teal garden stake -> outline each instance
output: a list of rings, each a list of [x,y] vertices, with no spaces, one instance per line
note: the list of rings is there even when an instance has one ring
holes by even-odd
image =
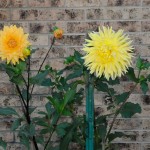
[[[94,150],[94,90],[93,81],[92,74],[91,76],[88,72],[86,75],[86,114],[87,130],[86,145],[86,150]]]

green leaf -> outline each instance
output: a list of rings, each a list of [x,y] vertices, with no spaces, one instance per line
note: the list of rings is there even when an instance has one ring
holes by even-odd
[[[134,69],[130,67],[128,70],[127,75],[129,78],[131,80],[137,83],[138,83],[138,80],[135,75],[134,70]]]
[[[139,56],[136,63],[136,67],[140,70],[141,70],[142,64],[142,59],[139,57],[141,56]]]
[[[61,111],[61,106],[57,99],[55,99],[52,97],[49,96],[47,97],[50,102],[54,108],[55,108],[58,113],[62,112]]]
[[[117,132],[113,133],[110,133],[108,137],[109,142],[110,142],[119,137],[121,137],[125,136],[125,134],[121,132]]]
[[[17,112],[12,108],[8,107],[4,108],[0,107],[0,115],[14,115],[19,116]]]
[[[98,128],[98,132],[101,138],[104,139],[106,135],[107,131],[107,126],[105,125],[99,125]]]
[[[106,122],[106,116],[99,116],[96,120],[96,125],[102,124]]]
[[[48,127],[49,126],[47,122],[45,122],[45,120],[40,118],[36,121],[36,125],[43,126],[44,127]]]
[[[35,125],[31,123],[29,127],[29,133],[31,137],[35,135]]]
[[[56,128],[56,132],[59,137],[63,137],[66,133],[65,129],[70,126],[70,124],[66,122],[58,124]]]
[[[66,79],[67,80],[73,79],[79,77],[81,77],[83,73],[83,68],[78,68],[80,69],[76,69],[72,72],[74,73],[69,74]]]
[[[24,135],[25,134],[21,134],[20,137],[20,143],[26,146],[27,150],[30,150],[30,145],[29,138]]]
[[[41,135],[39,136],[34,137],[36,138],[36,142],[42,145],[44,145],[44,137]]]
[[[46,78],[48,79],[44,79],[41,83],[40,85],[43,86],[53,86],[54,85],[50,78]]]
[[[98,91],[107,92],[109,91],[108,85],[105,83],[99,80],[96,80],[95,85],[95,86]]]
[[[37,107],[30,107],[29,109],[29,113],[32,114],[36,108]]]
[[[68,150],[69,143],[72,141],[74,134],[74,132],[77,132],[77,128],[81,122],[81,120],[77,119],[75,119],[70,126],[70,128],[69,126],[66,133],[64,137],[63,135],[63,139],[62,137],[60,145],[60,150]]]
[[[64,137],[61,141],[60,146],[60,150],[68,150],[68,148],[69,144],[73,137],[73,128],[71,128]]]
[[[50,128],[45,128],[41,130],[40,133],[41,134],[46,134],[52,131],[51,130]]]
[[[19,64],[16,65],[16,69],[17,67],[19,71],[20,69],[20,72],[23,72],[26,68],[26,62],[24,61],[20,61]]]
[[[22,95],[25,101],[26,99],[27,101],[27,90],[23,89],[22,91]],[[30,92],[29,94],[28,92],[29,96],[29,100],[31,97]]]
[[[82,57],[84,56],[82,54],[75,50],[74,55],[76,61],[79,62],[82,66],[84,62],[84,60]]]
[[[140,82],[141,89],[145,95],[147,93],[149,89],[148,85],[146,81],[141,81],[143,82]]]
[[[43,111],[40,111],[37,113],[45,116],[47,115],[47,113]]]
[[[134,114],[139,113],[141,113],[141,106],[139,104],[135,104],[130,102],[129,102],[125,103],[125,104],[121,110],[120,113],[123,118],[131,118]]]
[[[64,98],[63,100],[60,108],[61,108],[61,111],[62,113],[65,107],[68,103],[69,102],[71,102],[73,100],[76,93],[76,90],[77,84],[73,84],[75,85],[65,93]]]
[[[137,60],[136,67],[140,70],[144,70],[149,68],[150,66],[150,62],[146,61],[148,60],[141,59],[139,56]]]
[[[62,115],[67,116],[71,116],[72,115],[71,111],[70,111],[65,108],[62,112]]]
[[[49,70],[45,70],[45,71],[39,73],[35,76],[31,78],[30,77],[30,82],[33,84],[39,85],[43,84],[41,83],[44,82],[45,79],[49,72]]]
[[[67,65],[72,63],[73,61],[74,63],[74,56],[70,56],[66,58],[64,62],[64,64],[68,64]]]
[[[51,144],[54,144],[50,142],[47,147],[46,150],[60,150],[60,149],[59,145],[54,146]]]
[[[115,100],[117,104],[119,104],[123,102],[129,97],[130,93],[131,92],[127,92],[117,95],[116,96],[116,100]]]
[[[13,123],[11,127],[11,130],[15,131],[21,124],[22,119],[18,118],[20,119],[16,119]]]
[[[10,80],[11,82],[16,84],[19,85],[23,85],[24,81],[22,76],[20,75],[16,76],[13,76]]]
[[[147,77],[147,79],[150,83],[150,73]]]
[[[48,102],[45,106],[47,112],[48,114],[49,119],[52,113],[52,108],[50,102]]]
[[[7,143],[6,142],[1,139],[3,138],[0,138],[0,147],[1,147],[5,150],[6,150],[7,146]]]
[[[117,78],[113,80],[110,78],[108,81],[106,80],[107,81],[109,85],[113,85],[120,84],[119,78]]]

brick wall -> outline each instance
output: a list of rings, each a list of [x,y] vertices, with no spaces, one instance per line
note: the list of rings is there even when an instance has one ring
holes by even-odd
[[[0,0],[0,28],[2,29],[4,24],[5,25],[15,24],[23,27],[26,32],[30,33],[30,40],[34,47],[39,47],[38,51],[32,56],[32,69],[33,73],[38,69],[41,61],[49,47],[51,42],[51,35],[49,34],[54,26],[57,26],[64,29],[65,33],[63,40],[57,41],[46,62],[51,64],[54,67],[58,69],[63,67],[63,58],[73,53],[74,49],[79,50],[82,48],[86,32],[96,30],[97,26],[102,25],[110,25],[116,30],[121,28],[125,30],[129,35],[132,38],[136,53],[149,60],[150,60],[150,0]],[[135,115],[133,119],[118,119],[113,129],[119,131],[124,131],[127,133],[132,133],[134,138],[117,139],[116,142],[120,142],[120,150],[150,150],[150,97],[148,92],[146,96],[142,95],[138,87],[135,92],[131,95],[130,100],[140,103],[142,106],[142,114]],[[9,82],[7,77],[4,72],[0,72],[0,106],[14,106],[19,112],[20,108],[19,101],[15,94],[16,93],[13,87]],[[15,133],[10,132],[10,126],[12,122],[12,118],[6,118],[0,119],[0,135],[9,143],[8,150],[19,150],[22,148],[18,143],[18,139]],[[46,100],[42,94],[48,94],[50,90],[40,87],[34,89],[34,99],[31,105],[39,106],[37,110],[42,110]],[[103,114],[106,113],[105,96],[96,94],[96,102],[97,110],[102,112]],[[131,89],[132,84],[124,79],[122,83],[122,87],[115,87],[119,91]],[[79,106],[79,111],[83,111],[82,110]]]

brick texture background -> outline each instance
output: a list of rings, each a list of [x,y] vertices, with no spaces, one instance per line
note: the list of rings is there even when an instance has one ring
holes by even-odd
[[[150,0],[0,0],[0,29],[2,29],[4,25],[16,24],[18,26],[22,26],[26,32],[30,33],[30,40],[34,47],[38,47],[38,51],[32,56],[32,68],[33,74],[39,67],[39,65],[48,49],[51,43],[51,35],[49,34],[54,26],[57,26],[64,29],[65,34],[63,39],[56,42],[54,47],[50,53],[46,63],[50,63],[53,67],[58,69],[63,67],[63,59],[73,53],[74,49],[78,50],[80,51],[85,38],[85,34],[90,31],[96,30],[97,26],[104,25],[112,26],[114,30],[120,29],[124,29],[126,33],[128,33],[134,44],[136,55],[140,54],[144,58],[150,60]],[[133,134],[133,138],[118,139],[114,142],[119,143],[120,150],[150,150],[150,91],[145,95],[143,96],[138,87],[135,92],[130,96],[130,101],[142,104],[142,114],[137,114],[131,119],[118,119],[115,124],[113,130],[122,131]],[[0,71],[0,106],[12,106],[20,112],[20,107],[19,100],[15,93],[16,92],[13,86],[9,81],[5,73]],[[0,123],[0,136],[9,143],[7,150],[24,150],[18,142],[17,134],[10,131],[10,127],[13,119],[8,117],[6,118],[1,118]],[[46,100],[43,96],[50,93],[50,89],[41,87],[36,87],[34,91],[34,98],[31,105],[38,106],[38,110],[42,110]],[[97,93],[95,96],[96,100],[97,110],[104,114],[106,113],[105,95]],[[122,78],[122,86],[116,88],[117,91],[128,90],[132,87],[132,83]],[[83,112],[82,107],[78,107],[78,113]]]

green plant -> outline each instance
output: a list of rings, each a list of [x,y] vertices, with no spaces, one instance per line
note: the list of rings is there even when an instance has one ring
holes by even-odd
[[[72,149],[71,145],[74,144],[81,150],[85,150],[86,140],[88,134],[87,131],[88,126],[87,125],[86,114],[77,114],[77,109],[84,101],[85,94],[90,84],[92,90],[96,89],[97,91],[105,93],[108,98],[108,102],[107,106],[108,112],[106,115],[96,114],[94,116],[94,136],[95,150],[108,150],[113,149],[112,141],[117,137],[130,136],[120,132],[112,132],[113,126],[119,114],[122,118],[130,118],[137,113],[141,113],[141,105],[127,101],[129,97],[139,85],[145,95],[148,90],[148,82],[150,82],[150,75],[141,75],[141,71],[149,69],[150,65],[148,61],[144,60],[139,57],[136,64],[136,69],[130,68],[127,71],[126,75],[135,85],[128,91],[121,93],[115,92],[115,85],[120,84],[119,77],[112,81],[111,77],[108,81],[103,75],[98,78],[93,74],[90,74],[84,64],[83,55],[76,51],[75,51],[73,56],[67,57],[64,62],[66,67],[61,70],[56,70],[47,64],[43,70],[42,67],[55,41],[54,37],[50,48],[42,62],[36,75],[31,76],[30,63],[30,56],[26,57],[25,61],[20,60],[18,64],[4,63],[0,65],[1,69],[7,73],[11,82],[15,85],[21,104],[23,114],[19,114],[16,110],[10,107],[0,107],[0,115],[6,116],[9,115],[14,115],[14,120],[11,129],[18,132],[21,144],[25,145],[27,150],[31,150],[31,143],[33,143],[35,150],[67,150]],[[35,85],[38,86],[50,87],[52,93],[47,98],[47,102],[45,106],[45,111],[41,111],[37,112],[37,118],[31,115],[35,113],[36,107],[30,105],[32,98]],[[5,150],[7,145],[7,144],[0,138],[0,144]],[[31,47],[27,47],[30,52],[34,51]],[[108,122],[111,117],[112,121],[109,126]],[[139,72],[135,76],[135,69]],[[25,79],[24,73],[27,72],[27,76]],[[89,83],[88,77],[91,79]]]

